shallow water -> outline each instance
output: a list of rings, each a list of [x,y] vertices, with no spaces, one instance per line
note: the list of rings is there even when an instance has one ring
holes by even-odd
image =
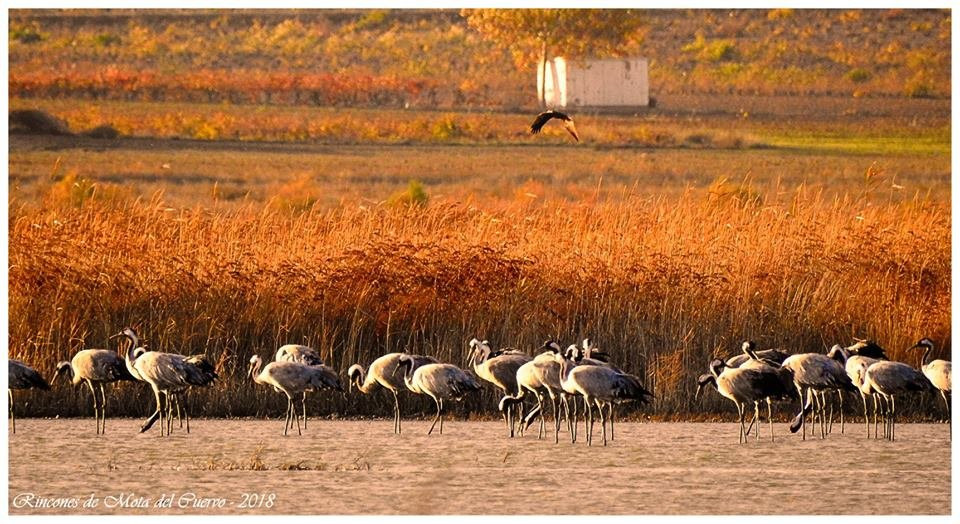
[[[109,419],[106,436],[95,436],[93,419],[17,419],[17,433],[9,436],[9,506],[11,514],[187,513],[336,514],[830,514],[948,514],[950,510],[950,434],[946,424],[898,424],[896,442],[865,440],[862,425],[847,425],[845,435],[837,429],[824,440],[789,435],[785,423],[774,425],[776,441],[771,443],[764,424],[761,441],[737,445],[737,425],[728,423],[621,423],[616,426],[616,439],[603,448],[597,433],[594,447],[571,443],[565,431],[559,444],[537,439],[536,425],[523,438],[507,439],[503,422],[445,421],[443,435],[425,435],[430,421],[405,420],[403,436],[393,435],[391,421],[311,421],[302,436],[282,437],[282,420],[191,420],[191,432],[160,438],[157,431],[138,435],[139,420]],[[78,508],[33,507],[52,500]],[[856,497],[845,496],[855,485]]]

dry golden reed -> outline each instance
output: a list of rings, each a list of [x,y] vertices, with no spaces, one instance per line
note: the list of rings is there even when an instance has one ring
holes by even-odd
[[[475,336],[533,352],[546,338],[569,344],[588,336],[613,356],[619,366],[643,377],[658,395],[653,410],[661,416],[719,407],[719,400],[693,401],[694,380],[711,356],[736,353],[744,338],[794,351],[822,351],[834,343],[850,344],[852,336],[875,338],[893,357],[916,365],[917,355],[904,349],[924,335],[950,347],[950,214],[946,202],[873,203],[865,196],[831,200],[807,195],[772,204],[737,194],[687,195],[669,199],[627,197],[616,202],[468,203],[431,200],[428,206],[350,206],[294,212],[263,204],[226,212],[170,209],[156,202],[39,209],[10,208],[10,353],[50,376],[56,362],[85,347],[105,347],[109,335],[128,325],[136,326],[153,350],[208,354],[223,377],[215,387],[194,393],[195,416],[279,415],[285,398],[255,387],[243,373],[253,352],[270,359],[279,344],[312,344],[338,371],[390,351],[409,350],[465,366],[468,339]],[[314,413],[349,415],[387,414],[392,401],[388,396],[317,394],[311,396]],[[60,385],[47,400],[28,403],[27,411],[41,415],[88,413],[88,396]],[[141,415],[151,410],[152,396],[139,385],[123,385],[110,404],[111,415]],[[493,410],[493,392],[467,402],[465,410]]]

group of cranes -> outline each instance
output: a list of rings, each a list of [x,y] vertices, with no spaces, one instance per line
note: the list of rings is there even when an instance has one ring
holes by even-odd
[[[785,354],[776,350],[754,351],[754,342],[747,341],[742,344],[743,358],[734,357],[726,360],[713,359],[708,366],[710,373],[698,376],[697,397],[706,384],[712,384],[722,396],[734,402],[738,410],[740,431],[738,440],[742,443],[747,441],[748,428],[744,426],[746,409],[749,403],[754,404],[754,417],[751,427],[755,421],[757,425],[756,437],[759,441],[759,424],[760,402],[766,401],[770,428],[770,439],[774,439],[773,433],[771,400],[791,397],[793,392],[793,381],[791,371],[781,364],[788,359]]]
[[[404,353],[388,353],[374,360],[366,370],[359,364],[354,364],[347,370],[351,391],[354,386],[362,393],[369,394],[380,388],[390,391],[394,399],[394,433],[401,434],[401,413],[398,393],[406,389],[404,373],[400,372],[399,361],[401,357],[407,356],[413,359],[411,367],[415,369],[425,364],[438,363],[433,357],[418,355],[408,355]]]
[[[97,434],[105,434],[106,400],[104,389],[105,384],[121,381],[132,381],[136,380],[127,368],[124,360],[113,351],[102,349],[84,349],[75,354],[71,361],[62,361],[58,363],[53,382],[60,376],[66,376],[75,386],[83,382],[88,386],[93,397],[94,411],[97,424]],[[100,397],[98,402],[97,391],[95,386],[99,387]]]
[[[909,349],[921,348],[925,350],[921,360],[921,371],[905,363],[888,360],[885,351],[873,341],[859,340],[848,348],[835,344],[827,354],[813,353],[787,354],[779,350],[754,351],[754,342],[747,341],[742,344],[743,354],[725,360],[715,359],[708,364],[709,373],[698,376],[697,396],[708,383],[714,385],[720,394],[734,402],[738,410],[740,425],[739,442],[745,442],[753,422],[745,428],[745,406],[752,401],[755,406],[754,422],[759,422],[759,401],[767,400],[771,436],[773,440],[771,400],[792,398],[800,400],[800,410],[789,426],[791,432],[802,431],[802,439],[806,437],[805,420],[812,411],[814,428],[819,421],[821,439],[832,429],[833,412],[827,413],[827,392],[836,391],[839,399],[840,426],[843,433],[843,391],[858,392],[862,400],[867,437],[871,437],[867,398],[873,399],[874,436],[878,438],[878,413],[884,418],[884,438],[895,441],[896,397],[912,392],[939,390],[950,416],[951,366],[950,361],[938,360],[927,362],[934,343],[926,337]]]
[[[273,387],[275,391],[285,394],[287,398],[287,407],[285,424],[283,433],[285,436],[296,420],[298,434],[302,434],[299,415],[295,411],[294,397],[302,394],[304,429],[306,425],[306,391],[317,391],[327,389],[343,392],[338,375],[333,369],[321,364],[308,364],[303,362],[318,362],[312,349],[300,346],[310,351],[299,350],[295,353],[284,353],[278,350],[277,359],[263,367],[261,357],[257,355],[252,356],[249,362],[249,375],[255,383]],[[281,350],[290,347],[285,345]]]
[[[468,343],[472,351],[469,361],[475,374],[482,380],[491,384],[507,395],[519,390],[517,371],[525,364],[531,361],[531,357],[524,352],[512,349],[503,349],[494,353],[486,340],[480,341],[475,338]],[[515,428],[513,413],[517,414],[517,423],[523,419],[523,405],[521,401],[505,407],[504,413],[508,428],[509,437],[515,437]]]
[[[509,410],[511,406],[520,404],[528,391],[534,394],[537,400],[537,405],[526,418],[525,423],[521,428],[529,426],[535,418],[539,417],[541,421],[538,439],[544,436],[545,417],[543,413],[544,394],[549,395],[553,407],[555,443],[559,443],[560,421],[560,408],[562,404],[572,442],[576,442],[577,432],[577,398],[581,400],[584,406],[587,445],[592,445],[594,420],[593,409],[595,405],[601,422],[602,445],[607,443],[607,421],[610,421],[610,435],[613,439],[613,408],[616,403],[636,401],[640,403],[647,402],[654,397],[643,385],[638,377],[624,372],[607,362],[608,355],[596,351],[588,339],[584,339],[582,348],[572,344],[563,352],[557,342],[548,339],[541,347],[542,352],[528,362],[517,368],[516,375],[517,388],[515,393],[507,393],[499,403],[501,411]],[[570,412],[571,402],[574,409]]]
[[[470,339],[467,371],[429,356],[391,352],[372,361],[366,369],[358,362],[347,369],[348,384],[367,395],[382,387],[392,394],[394,401],[394,433],[401,433],[400,392],[407,391],[432,398],[437,410],[427,434],[439,426],[440,435],[443,431],[444,401],[459,400],[488,382],[502,394],[498,405],[506,421],[510,438],[518,435],[540,418],[539,439],[545,437],[545,400],[549,397],[554,419],[554,443],[560,442],[561,410],[573,443],[577,440],[578,398],[583,407],[587,445],[593,445],[593,425],[599,417],[603,444],[614,437],[613,406],[626,402],[648,403],[653,397],[639,378],[610,364],[610,357],[593,346],[588,338],[563,350],[556,341],[546,340],[535,357],[515,349],[492,350],[488,340]],[[834,345],[828,353],[788,353],[778,349],[757,351],[752,341],[743,342],[740,355],[710,361],[707,373],[699,376],[696,397],[707,384],[735,404],[739,418],[739,442],[746,442],[755,422],[759,441],[760,402],[766,402],[771,441],[773,437],[772,404],[775,400],[799,400],[801,409],[790,425],[791,432],[801,431],[805,440],[807,415],[813,414],[814,433],[819,422],[821,439],[832,430],[833,413],[826,394],[836,390],[840,404],[840,429],[844,432],[843,391],[858,392],[862,398],[867,438],[871,437],[867,398],[873,401],[874,438],[879,438],[879,417],[884,421],[883,437],[895,440],[896,398],[914,391],[939,391],[949,417],[951,409],[951,362],[944,360],[929,360],[935,344],[925,337],[909,349],[923,349],[919,369],[888,359],[882,347],[863,339],[848,347]],[[174,409],[189,433],[189,412],[185,396],[191,387],[210,386],[219,376],[204,355],[187,356],[148,350],[131,327],[109,338],[123,338],[120,354],[104,349],[85,349],[57,364],[54,379],[65,377],[75,385],[86,384],[93,397],[97,435],[105,433],[106,405],[105,384],[122,381],[147,382],[155,395],[156,409],[140,429],[146,431],[159,419],[161,436],[171,434]],[[300,435],[307,424],[306,395],[309,391],[332,390],[344,392],[337,371],[325,364],[319,354],[308,346],[289,344],[278,348],[274,361],[265,365],[259,354],[250,357],[248,374],[254,383],[269,386],[288,397],[283,435],[296,425]],[[15,433],[14,390],[51,388],[40,374],[22,362],[10,359],[9,364],[10,423]],[[523,402],[530,393],[537,402],[524,417]],[[749,427],[744,419],[752,402],[754,415]],[[297,413],[295,400],[300,400],[301,414]]]

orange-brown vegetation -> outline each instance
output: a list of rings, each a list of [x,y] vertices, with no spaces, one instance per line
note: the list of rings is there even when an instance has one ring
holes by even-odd
[[[13,10],[10,25],[10,95],[44,97],[65,96],[98,99],[335,105],[376,105],[434,107],[529,107],[536,102],[532,73],[535,63],[515,64],[509,50],[483,38],[457,11],[374,10],[180,11],[45,11]],[[948,10],[639,10],[643,22],[623,37],[616,52],[649,57],[652,94],[706,93],[743,94],[941,97],[950,95],[950,14]]]
[[[742,189],[667,199],[633,197],[607,202],[483,203],[432,201],[427,206],[365,205],[292,213],[258,205],[225,212],[168,208],[159,202],[111,205],[92,199],[82,206],[12,207],[10,221],[10,356],[29,360],[45,373],[78,348],[95,346],[123,325],[138,325],[152,348],[188,353],[205,352],[217,365],[224,379],[212,391],[198,392],[208,403],[206,414],[249,414],[251,389],[237,389],[250,354],[294,340],[313,344],[340,370],[388,351],[408,349],[463,364],[466,340],[475,335],[531,350],[547,337],[569,342],[588,335],[613,354],[621,366],[645,377],[657,394],[657,413],[690,410],[694,378],[711,355],[734,353],[743,338],[796,351],[821,351],[828,345],[864,335],[881,341],[896,359],[916,359],[903,349],[923,335],[950,345],[950,224],[948,204],[918,199],[897,204],[874,201],[870,193],[831,200],[795,191],[786,199],[765,201]],[[133,413],[133,397],[120,400],[122,412]]]

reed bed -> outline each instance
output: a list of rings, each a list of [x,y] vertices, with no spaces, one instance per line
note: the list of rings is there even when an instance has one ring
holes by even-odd
[[[304,343],[316,347],[338,371],[390,351],[413,351],[465,366],[468,339],[475,336],[532,352],[548,337],[569,344],[589,336],[627,370],[642,376],[657,397],[651,412],[661,416],[726,408],[717,398],[693,401],[694,380],[711,356],[735,353],[744,338],[794,351],[823,351],[834,343],[850,344],[852,336],[875,338],[896,358],[915,364],[918,356],[903,349],[925,335],[950,348],[950,218],[948,202],[920,200],[873,203],[868,195],[830,199],[798,191],[784,201],[769,202],[750,194],[691,193],[669,198],[626,197],[616,201],[524,203],[497,201],[482,204],[436,200],[425,206],[349,206],[292,213],[259,204],[226,212],[170,208],[157,201],[108,205],[92,201],[78,208],[10,206],[9,353],[51,376],[56,362],[85,347],[108,347],[107,337],[127,325],[135,326],[153,350],[207,354],[222,376],[216,386],[192,393],[195,416],[240,416],[282,413],[284,398],[254,385],[244,374],[252,353],[269,359],[283,343]],[[312,395],[312,412],[336,416],[389,415],[392,397],[325,394]],[[53,393],[24,394],[24,415],[88,414],[90,400],[82,390],[58,386]],[[152,395],[141,385],[123,385],[109,401],[109,415],[140,415],[151,409]],[[493,413],[494,393],[490,390],[461,409]]]

